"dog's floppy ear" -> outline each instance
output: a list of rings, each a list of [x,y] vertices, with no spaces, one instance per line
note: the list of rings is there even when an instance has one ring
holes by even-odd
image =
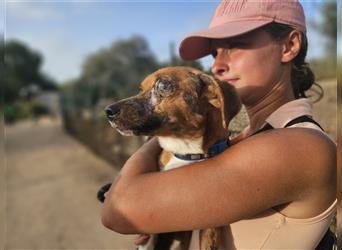
[[[222,82],[217,79],[205,74],[200,74],[199,76],[201,80],[204,85],[203,91],[203,95],[207,98],[208,102],[216,108],[221,110],[222,121],[223,128],[228,129],[228,125],[230,121],[240,110],[241,106],[241,102],[239,97],[235,89],[232,85]]]

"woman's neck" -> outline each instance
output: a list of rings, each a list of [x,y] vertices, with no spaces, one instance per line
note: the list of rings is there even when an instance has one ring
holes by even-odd
[[[273,89],[256,103],[252,105],[246,107],[247,113],[249,117],[250,125],[249,129],[249,133],[252,133],[259,129],[264,124],[266,119],[270,115],[280,107],[286,103],[291,101],[295,99],[293,93],[292,88],[290,84],[284,84],[280,83],[275,85]]]

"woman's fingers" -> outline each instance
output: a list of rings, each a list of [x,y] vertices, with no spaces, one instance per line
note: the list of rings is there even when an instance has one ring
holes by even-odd
[[[134,242],[136,246],[137,245],[142,245],[146,244],[150,237],[150,235],[148,234],[141,234],[137,236]]]

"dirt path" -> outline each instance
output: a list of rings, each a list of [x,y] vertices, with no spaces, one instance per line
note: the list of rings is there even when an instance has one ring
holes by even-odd
[[[7,184],[7,220],[6,249],[134,249],[132,236],[123,236],[109,231],[102,226],[100,218],[101,205],[96,199],[96,192],[101,185],[109,181],[115,176],[116,172],[109,164],[98,158],[85,147],[64,133],[58,121],[42,120],[38,123],[26,122],[6,128]]]

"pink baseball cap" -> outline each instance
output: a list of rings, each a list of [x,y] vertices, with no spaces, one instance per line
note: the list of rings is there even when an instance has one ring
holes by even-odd
[[[306,34],[305,14],[302,7],[298,0],[222,0],[222,1],[217,8],[209,26],[209,28],[193,33],[182,40],[179,50],[180,56],[185,60],[195,60],[210,54],[211,50],[210,45],[210,39],[217,39],[228,38],[240,35],[256,29],[270,23],[275,22],[288,25]]]

